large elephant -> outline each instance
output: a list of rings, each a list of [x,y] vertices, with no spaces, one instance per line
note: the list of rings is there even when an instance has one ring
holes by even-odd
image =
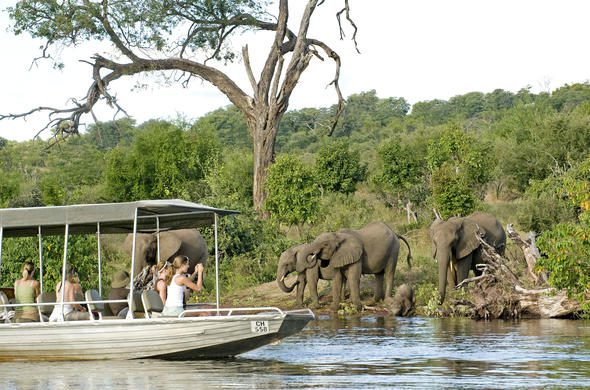
[[[393,288],[393,284],[400,246],[400,239],[404,241],[408,248],[407,266],[411,267],[411,250],[405,238],[396,234],[385,224],[381,222],[373,222],[358,230],[342,229],[336,232],[321,233],[305,250],[299,252],[297,261],[313,267],[319,260],[321,269],[330,266],[335,270],[332,286],[332,310],[338,310],[343,282],[348,281],[351,301],[357,309],[361,310],[360,289],[360,280],[361,274],[375,274],[375,290],[374,297],[375,301],[383,299],[390,300]]]
[[[183,255],[188,256],[190,260],[190,264],[188,272],[192,273],[196,264],[200,263],[206,266],[208,254],[207,244],[197,229],[181,229],[162,232],[160,232],[160,258],[158,259],[157,245],[158,239],[156,233],[138,233],[136,240],[136,255],[134,270],[134,275],[137,277],[146,266],[151,266],[156,264],[160,261],[170,260],[177,255]],[[124,250],[131,256],[133,243],[133,234],[129,234],[124,243]]]
[[[288,293],[292,292],[295,287],[297,287],[296,298],[296,302],[298,306],[303,306],[304,289],[308,284],[311,298],[311,307],[315,308],[319,307],[319,301],[317,287],[319,279],[328,280],[332,280],[334,273],[333,267],[320,268],[319,264],[316,261],[314,266],[307,267],[308,262],[297,262],[297,257],[299,252],[306,249],[309,244],[299,244],[284,251],[280,256],[277,267],[277,282],[282,291]],[[291,286],[287,286],[284,281],[285,277],[294,271],[298,272],[297,281]]]
[[[468,277],[469,270],[472,269],[477,276],[481,273],[476,269],[476,264],[481,263],[481,244],[476,235],[478,235],[489,244],[494,247],[499,254],[504,254],[506,242],[506,234],[500,222],[492,215],[481,212],[476,212],[466,217],[452,217],[445,221],[437,216],[430,228],[430,233],[432,241],[432,254],[438,263],[439,277],[439,304],[444,303],[447,280],[455,286]]]

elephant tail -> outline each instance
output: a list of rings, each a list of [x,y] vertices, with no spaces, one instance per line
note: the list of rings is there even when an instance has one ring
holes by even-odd
[[[408,249],[407,262],[409,270],[410,268],[411,270],[411,259],[412,261],[411,249],[407,240],[402,235],[396,234],[399,239],[403,241],[406,245]]]

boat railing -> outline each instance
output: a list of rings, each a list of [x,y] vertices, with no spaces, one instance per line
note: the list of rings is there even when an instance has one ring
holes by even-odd
[[[247,314],[260,314],[262,313],[267,314],[276,313],[280,315],[285,315],[286,312],[276,307],[257,307],[237,308],[231,307],[233,308],[213,308],[191,309],[184,310],[179,316],[180,319],[192,313],[200,314],[205,313],[212,314],[218,316],[231,316]],[[316,317],[311,309],[297,309],[288,311],[291,314],[309,314]]]
[[[192,309],[188,309],[179,314],[179,319],[184,317],[191,313],[198,313],[196,314],[205,313],[217,313],[214,315],[221,316],[228,316],[237,315],[234,313],[251,313],[255,312],[257,314],[261,312],[275,312],[280,315],[285,314],[282,310],[276,307],[250,307],[246,308],[212,308]]]
[[[313,312],[310,308],[284,311],[276,307],[232,307],[230,308],[203,308],[187,309],[178,315],[178,318],[182,318],[189,317],[191,313],[198,314],[205,314],[208,316],[221,316],[225,317],[238,315],[265,314],[270,314],[275,313],[279,315],[292,314],[308,314],[315,317]],[[19,304],[15,303],[5,304],[0,304],[0,308],[5,308],[13,310],[17,307],[32,307],[55,306],[61,305],[62,302],[44,302],[40,303],[31,303]],[[95,304],[100,303],[104,304],[113,303],[127,303],[127,299],[118,299],[116,300],[94,300],[74,301],[64,302],[63,305],[67,305],[78,304],[87,307],[91,304]],[[91,314],[90,320],[95,320]],[[98,319],[103,319],[100,314]]]

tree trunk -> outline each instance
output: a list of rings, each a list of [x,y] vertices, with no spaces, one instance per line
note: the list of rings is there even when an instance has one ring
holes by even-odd
[[[265,187],[268,169],[274,161],[275,153],[275,142],[280,116],[272,116],[262,114],[257,116],[251,127],[253,142],[253,172],[254,176],[253,183],[253,198],[254,208],[264,217],[268,217],[267,213],[263,211],[263,207],[267,194]]]

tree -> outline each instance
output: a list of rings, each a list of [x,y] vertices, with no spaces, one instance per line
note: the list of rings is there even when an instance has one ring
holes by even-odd
[[[318,181],[324,190],[348,194],[354,192],[357,184],[365,179],[368,167],[360,162],[360,152],[351,150],[348,140],[338,140],[322,148],[319,152],[315,163],[316,174]]]
[[[267,184],[268,196],[265,203],[266,210],[270,211],[273,218],[283,223],[290,225],[300,225],[313,222],[317,215],[319,207],[320,191],[316,184],[317,179],[314,177],[312,169],[301,162],[297,157],[289,155],[280,155],[277,159],[276,163],[269,169],[269,174]]]
[[[402,142],[401,137],[388,139],[379,146],[377,152],[377,157],[379,168],[373,179],[385,192],[394,196],[394,201],[411,201],[417,204],[422,203],[425,199],[427,191],[427,174],[426,162],[422,156],[426,153],[425,147],[419,143],[417,139],[412,142]]]
[[[109,152],[107,156],[106,181],[108,194],[113,201],[124,201],[159,198],[168,199],[177,197],[193,200],[200,198],[205,190],[199,190],[200,184],[219,158],[221,148],[211,134],[202,135],[197,132],[185,132],[170,123],[157,121],[150,121],[140,128],[134,141],[130,146],[120,145]]]
[[[51,46],[68,47],[89,40],[110,41],[116,50],[110,58],[97,54],[91,58],[93,81],[84,99],[72,101],[72,106],[61,109],[40,107],[22,114],[2,115],[0,119],[22,117],[38,112],[49,112],[49,121],[45,129],[51,128],[55,137],[77,134],[82,115],[90,112],[101,98],[117,110],[124,110],[111,91],[111,84],[120,78],[151,72],[162,72],[172,80],[181,81],[186,86],[194,78],[203,79],[219,89],[244,115],[252,137],[254,162],[253,199],[255,208],[260,212],[266,195],[264,188],[268,169],[274,158],[275,141],[281,118],[287,109],[292,92],[314,56],[321,59],[325,56],[331,58],[336,65],[335,78],[329,83],[335,87],[339,102],[337,118],[345,105],[339,87],[340,58],[334,50],[324,42],[307,36],[312,16],[323,0],[307,0],[296,32],[288,27],[289,0],[279,0],[276,18],[270,21],[265,9],[266,1],[250,0],[194,0],[189,2],[173,0],[138,0],[131,3],[105,0],[100,2],[81,0],[64,2],[56,0],[25,0],[8,9],[15,35],[27,32],[36,38],[44,40],[43,56]],[[257,32],[269,31],[275,34],[257,81],[251,68],[247,44],[242,49],[243,62],[253,92],[250,96],[231,78],[219,68],[210,65],[211,60],[223,63],[236,59],[236,54],[229,44],[230,37],[248,30]],[[356,28],[349,15],[348,0],[344,0],[344,8],[337,13],[339,24],[343,13],[354,29],[353,40],[356,36]]]

